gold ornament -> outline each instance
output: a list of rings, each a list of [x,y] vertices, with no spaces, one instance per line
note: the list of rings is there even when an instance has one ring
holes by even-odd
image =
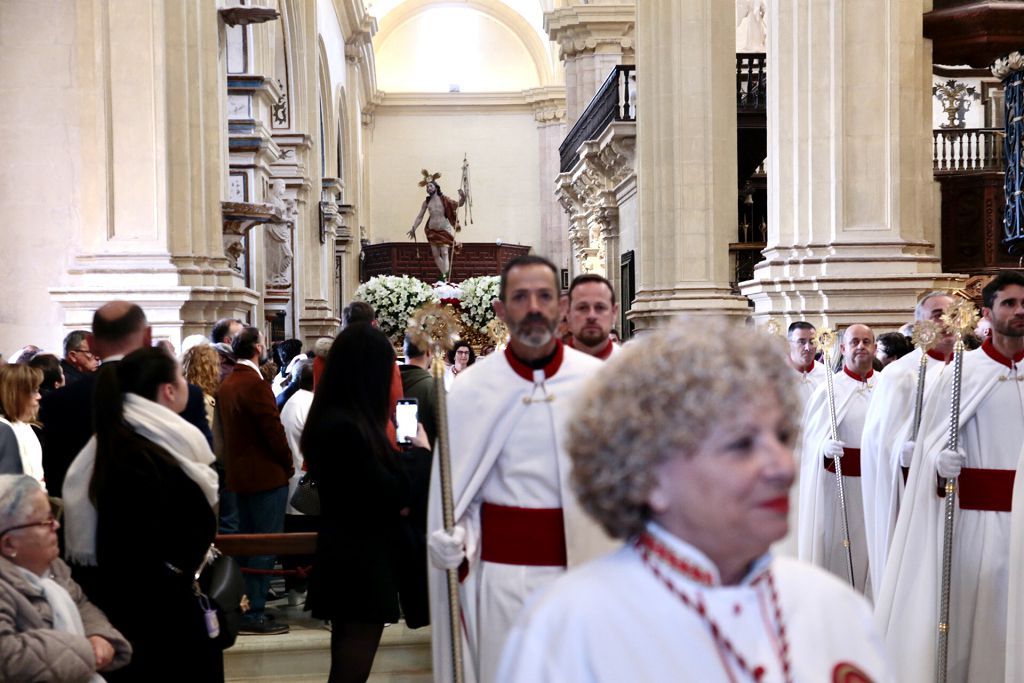
[[[495,346],[507,345],[509,337],[509,331],[507,325],[495,316],[485,327],[485,332]]]
[[[422,169],[421,173],[423,177],[421,181],[417,184],[421,187],[424,187],[430,183],[436,182],[438,178],[440,178],[442,174],[438,172],[432,174],[426,169]]]
[[[942,317],[942,321],[948,331],[955,335],[956,339],[961,339],[968,332],[972,330],[976,327],[979,317],[978,311],[974,305],[969,300],[958,299],[949,306]]]
[[[416,346],[422,348],[430,348],[436,356],[451,349],[459,337],[458,333],[459,323],[450,306],[444,307],[437,304],[428,304],[417,309],[408,321],[407,333]]]
[[[773,336],[781,336],[781,326],[777,320],[773,318],[769,318],[766,323],[762,326],[762,330],[767,334]]]
[[[827,354],[835,347],[837,340],[836,330],[829,328],[822,328],[817,331],[813,339],[813,344],[817,350]]]
[[[937,345],[943,335],[943,330],[941,326],[932,320],[921,320],[914,324],[912,339],[913,344],[923,352],[927,352]]]

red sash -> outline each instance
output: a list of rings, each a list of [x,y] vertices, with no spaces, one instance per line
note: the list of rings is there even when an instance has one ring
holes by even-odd
[[[1008,512],[1012,510],[1013,489],[1016,471],[1000,469],[962,468],[957,484],[957,495],[959,507],[966,510],[975,510]]]
[[[859,448],[843,448],[844,454],[841,464],[843,477],[861,477],[861,459],[860,454],[861,452]],[[826,458],[825,469],[834,474],[835,468],[834,460]]]
[[[484,502],[481,511],[481,532],[482,538],[481,559],[488,562],[504,564],[532,566],[566,566],[567,560],[563,515],[562,508],[548,508],[540,509],[503,506]]]

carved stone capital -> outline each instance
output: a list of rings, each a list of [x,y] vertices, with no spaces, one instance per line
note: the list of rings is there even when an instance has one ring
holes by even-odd
[[[242,274],[241,259],[245,252],[244,237],[255,225],[282,222],[287,219],[281,208],[268,203],[228,202],[222,202],[222,220],[223,244],[230,267],[238,274]]]
[[[545,13],[544,18],[544,27],[551,40],[559,45],[561,59],[571,59],[581,54],[598,52],[609,53],[632,54],[635,44],[635,5],[632,1],[619,4],[597,5],[585,5],[561,8]]]
[[[532,106],[536,122],[542,124],[566,122],[566,101],[565,88],[561,86],[549,86],[524,91],[526,102]]]
[[[219,9],[218,13],[226,25],[231,26],[246,26],[252,24],[259,24],[278,19],[280,15],[276,10],[268,8],[241,6]]]

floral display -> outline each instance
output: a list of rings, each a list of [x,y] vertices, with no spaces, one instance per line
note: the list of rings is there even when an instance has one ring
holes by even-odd
[[[497,276],[479,276],[464,280],[460,285],[462,292],[461,303],[462,315],[465,321],[479,332],[484,333],[488,325],[495,317],[492,304],[499,296],[500,278]]]
[[[379,327],[388,337],[397,342],[403,337],[410,316],[420,307],[428,303],[439,303],[439,298],[432,287],[416,278],[404,276],[376,276],[359,286],[354,293],[353,298],[370,304],[375,310]]]

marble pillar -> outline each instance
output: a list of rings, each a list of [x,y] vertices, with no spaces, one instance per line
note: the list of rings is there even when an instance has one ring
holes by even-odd
[[[737,224],[737,187],[734,5],[718,0],[646,0],[637,4],[637,182],[639,202],[637,295],[629,316],[639,330],[665,325],[678,314],[710,313],[741,317],[748,314],[747,301],[731,293],[728,246],[734,238]]]
[[[928,290],[957,286],[962,278],[942,272],[936,247],[940,236],[938,187],[933,178],[931,151],[931,46],[922,36],[922,14],[931,0],[866,0],[838,3],[821,0],[779,0],[770,7],[768,36],[768,162],[769,230],[763,261],[755,267],[753,279],[741,284],[741,291],[755,303],[757,319],[773,317],[782,324],[801,319],[828,325],[861,322],[892,329],[910,320],[917,297]]]
[[[541,223],[541,242],[534,252],[551,260],[558,268],[568,268],[570,259],[567,241],[568,221],[557,200],[555,193],[555,180],[559,172],[559,146],[567,134],[565,89],[556,85],[529,90],[525,93],[527,101],[532,105],[538,133],[538,156],[540,168],[540,180],[538,189]]]

